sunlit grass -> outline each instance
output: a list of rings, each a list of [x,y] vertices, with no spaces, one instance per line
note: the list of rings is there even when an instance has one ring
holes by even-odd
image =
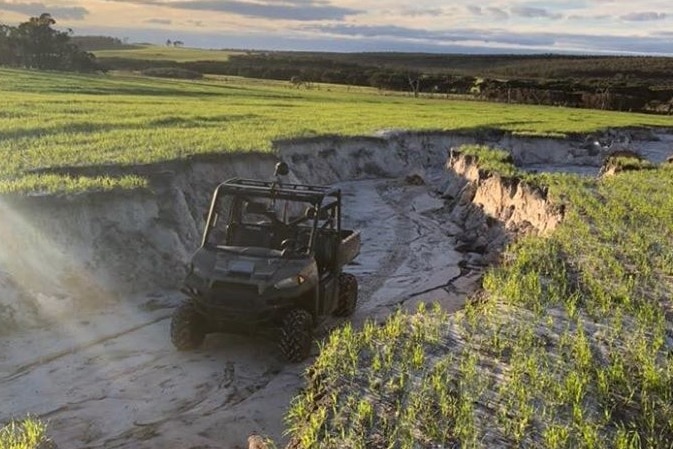
[[[12,421],[0,428],[0,449],[41,449],[47,441],[46,432],[46,425],[38,419],[30,417],[20,421]]]
[[[435,99],[415,99],[411,97],[382,95],[367,89],[348,89],[341,86],[320,86],[314,89],[295,89],[287,83],[254,81],[225,77],[214,77],[198,81],[183,81],[155,79],[125,75],[81,75],[0,69],[0,94],[4,102],[0,116],[0,177],[16,178],[35,168],[113,164],[129,165],[177,159],[197,154],[242,151],[272,151],[274,140],[335,134],[347,136],[372,134],[383,129],[438,130],[469,130],[477,128],[495,128],[521,133],[550,134],[586,132],[608,127],[668,124],[669,118],[624,113]]]
[[[488,146],[480,145],[464,145],[458,151],[463,155],[470,156],[478,160],[480,169],[486,171],[499,174],[499,175],[508,177],[519,176],[523,174],[511,163],[511,156],[507,151],[499,149],[495,149]]]
[[[8,179],[0,180],[0,194],[15,193],[42,194],[65,193],[72,193],[86,191],[105,191],[117,189],[127,190],[147,187],[147,180],[141,177],[129,175],[120,177],[111,177],[107,176],[89,177],[84,176],[74,177],[52,174],[30,174],[14,179]]]
[[[136,46],[126,49],[104,50],[99,50],[92,52],[99,58],[123,58],[149,60],[167,60],[181,62],[197,61],[201,60],[214,61],[228,61],[230,54],[244,53],[242,52],[202,49],[183,47],[147,45]]]

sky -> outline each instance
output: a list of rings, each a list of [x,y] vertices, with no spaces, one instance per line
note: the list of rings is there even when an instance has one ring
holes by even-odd
[[[76,36],[90,34],[112,36],[134,42],[164,43],[169,39],[182,41],[186,47],[237,49],[351,52],[356,51],[400,51],[454,53],[535,53],[630,54],[673,55],[673,0],[611,0],[519,1],[483,0],[479,2],[460,0],[173,0],[0,0],[0,23],[14,25],[47,11],[57,20],[57,28],[71,28]]]

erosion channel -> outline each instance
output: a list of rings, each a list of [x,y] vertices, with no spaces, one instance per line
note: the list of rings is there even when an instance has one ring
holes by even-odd
[[[275,143],[275,154],[240,154],[202,157],[141,167],[80,167],[63,169],[71,174],[139,174],[149,179],[150,188],[136,191],[91,192],[73,195],[8,196],[0,200],[3,218],[0,228],[0,389],[2,396],[1,422],[31,414],[47,420],[49,436],[59,448],[218,448],[247,447],[246,438],[253,433],[268,435],[281,444],[286,440],[282,418],[291,399],[302,386],[306,364],[286,364],[269,339],[211,334],[201,350],[185,353],[174,350],[169,339],[169,316],[182,297],[177,289],[190,255],[198,246],[204,213],[216,183],[235,176],[268,179],[279,157],[290,164],[292,181],[339,185],[343,189],[345,226],[362,230],[362,252],[348,270],[360,279],[360,301],[352,321],[356,327],[368,319],[382,320],[399,307],[413,311],[421,301],[438,302],[449,311],[457,310],[478,287],[484,267],[495,261],[510,234],[524,228],[530,232],[547,232],[562,219],[562,213],[548,205],[542,192],[481,177],[470,161],[449,157],[449,149],[466,144],[487,144],[509,150],[516,164],[538,170],[597,173],[605,151],[587,144],[586,135],[563,139],[520,138],[501,133],[465,134],[388,132],[372,137],[349,138],[329,137]],[[666,157],[673,141],[669,133],[638,130],[606,135],[628,139],[630,147],[658,163]],[[328,319],[320,325],[318,340],[346,320]]]

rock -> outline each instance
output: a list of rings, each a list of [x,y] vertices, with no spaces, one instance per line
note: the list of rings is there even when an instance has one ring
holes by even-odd
[[[486,254],[483,259],[486,266],[496,265],[500,265],[502,262],[502,248],[496,248]]]
[[[466,230],[456,236],[456,240],[458,244],[468,244],[472,243],[476,239],[478,235],[476,230]]]
[[[452,222],[457,223],[464,223],[469,212],[468,206],[464,206],[458,205],[452,210],[449,218]]]
[[[269,447],[265,439],[258,435],[250,435],[248,438],[248,449],[269,449]]]
[[[457,237],[457,242],[455,247],[456,251],[466,253],[474,253],[485,254],[488,248],[488,242],[484,236],[477,233],[477,231],[467,231]]]
[[[470,251],[471,247],[471,243],[469,242],[461,242],[456,245],[455,250],[459,252],[466,253]]]
[[[465,181],[462,178],[454,177],[446,183],[443,187],[443,193],[441,194],[442,198],[447,199],[453,200],[454,199],[459,198],[461,191],[465,185]]]
[[[465,217],[464,228],[467,230],[483,230],[487,229],[486,222],[486,216],[480,207],[476,206],[470,207],[467,216]]]
[[[505,232],[501,232],[495,233],[490,233],[486,238],[488,241],[489,252],[494,251],[498,252],[503,249],[508,242],[508,237]]]
[[[462,231],[463,230],[459,226],[452,222],[449,222],[444,224],[445,230],[445,234],[448,236],[455,236],[459,235]]]
[[[405,183],[408,185],[421,186],[426,184],[425,180],[418,174],[413,174],[406,176],[405,181]]]
[[[484,266],[487,264],[486,263],[482,254],[472,252],[466,254],[466,256],[467,264],[473,266]]]
[[[467,205],[471,203],[476,193],[477,189],[476,185],[472,183],[467,183],[461,190],[458,196],[459,198],[459,204],[463,205]]]
[[[484,255],[486,253],[488,249],[488,243],[485,237],[484,236],[480,236],[473,242],[472,247],[472,252]]]
[[[457,280],[453,283],[454,288],[460,293],[470,293],[477,290],[481,287],[481,283],[483,278],[483,274],[479,271],[475,271],[474,273],[462,277]]]

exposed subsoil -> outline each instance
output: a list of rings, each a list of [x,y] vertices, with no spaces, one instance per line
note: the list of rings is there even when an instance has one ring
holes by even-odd
[[[248,434],[270,435],[280,445],[286,440],[282,418],[291,399],[303,385],[303,370],[311,363],[286,364],[269,338],[211,334],[202,349],[188,353],[176,352],[169,340],[169,317],[182,296],[176,289],[190,254],[198,246],[199,232],[212,187],[231,176],[269,177],[275,158],[246,155],[222,161],[192,161],[188,169],[171,166],[152,176],[153,193],[95,194],[64,198],[6,199],[1,202],[4,218],[0,281],[0,323],[10,331],[0,337],[0,422],[30,413],[48,420],[50,437],[59,448],[246,448]],[[469,168],[457,160],[447,166],[448,148],[465,143],[495,144],[510,150],[518,165],[544,170],[597,173],[605,152],[585,148],[586,138],[565,141],[550,139],[514,139],[510,136],[392,134],[381,137],[348,139],[331,138],[278,144],[278,153],[293,166],[293,179],[314,183],[339,183],[344,195],[344,226],[362,231],[362,252],[348,269],[360,281],[360,301],[354,316],[348,320],[327,319],[319,326],[318,339],[349,320],[358,326],[368,319],[382,320],[399,307],[413,311],[421,301],[437,301],[447,310],[456,311],[479,286],[483,267],[497,259],[497,252],[524,220],[530,232],[542,232],[559,218],[547,212],[546,198],[538,196],[542,209],[512,215],[512,199],[528,194],[516,185],[495,185],[493,179],[470,179]],[[628,143],[654,162],[662,162],[673,150],[673,135],[649,133],[648,138],[632,139]],[[543,217],[538,225],[527,213]],[[526,195],[521,204],[533,204]]]

